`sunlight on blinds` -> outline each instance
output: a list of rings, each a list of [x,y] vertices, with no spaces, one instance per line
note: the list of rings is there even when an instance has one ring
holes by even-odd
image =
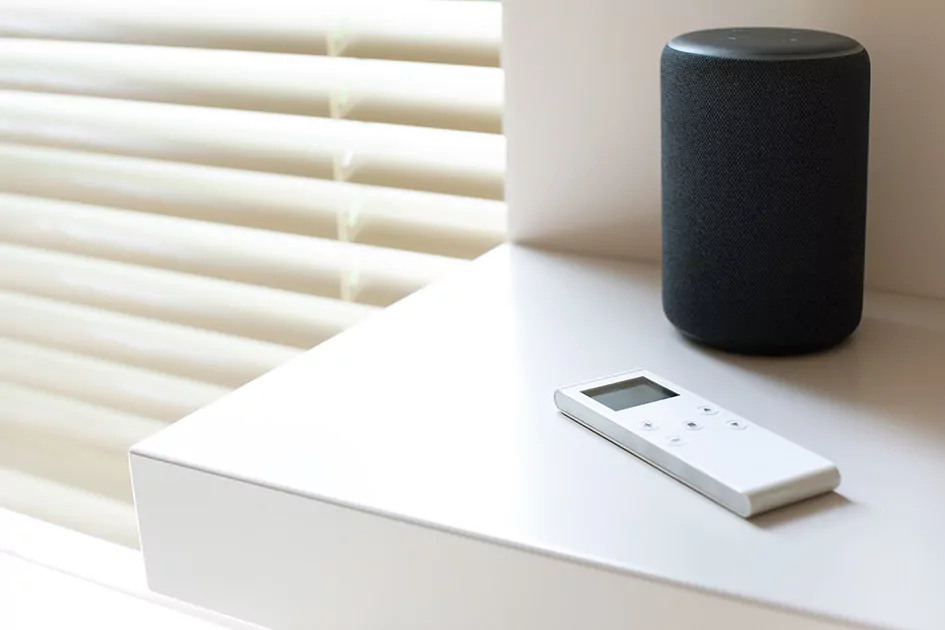
[[[505,239],[505,139],[501,136],[504,80],[499,64],[502,7],[496,2],[389,0],[383,2],[194,0],[136,3],[114,0],[1,0],[0,5],[0,505],[132,547],[137,543],[126,456],[128,446],[463,266]]]

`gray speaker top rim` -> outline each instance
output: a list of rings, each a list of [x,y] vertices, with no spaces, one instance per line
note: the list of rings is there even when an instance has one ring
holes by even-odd
[[[737,27],[696,31],[677,36],[669,42],[668,47],[679,52],[702,56],[720,58],[775,61],[839,57],[856,54],[864,50],[863,46],[854,39],[834,33],[816,30],[770,27]]]

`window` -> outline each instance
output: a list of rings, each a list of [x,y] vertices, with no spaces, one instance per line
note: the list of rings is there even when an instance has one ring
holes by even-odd
[[[399,300],[501,242],[506,231],[503,192],[505,149],[501,128],[504,77],[498,66],[501,7],[495,2],[341,2],[197,0],[150,3],[113,0],[15,1],[0,7],[0,505],[132,547],[137,543],[125,452],[129,445]]]

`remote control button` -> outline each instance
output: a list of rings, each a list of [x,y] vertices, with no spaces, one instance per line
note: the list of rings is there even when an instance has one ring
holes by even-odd
[[[700,430],[704,427],[702,424],[696,421],[692,420],[682,422],[683,426],[686,430],[695,431]]]
[[[675,436],[669,436],[665,441],[671,446],[681,446],[685,444],[685,440],[682,437],[673,435]]]
[[[698,412],[703,415],[715,415],[719,413],[718,408],[710,405],[703,405],[696,408]]]
[[[747,428],[747,424],[743,421],[739,420],[729,420],[724,423],[729,428],[735,430],[743,430]]]
[[[648,421],[642,421],[639,425],[641,429],[648,431],[654,431],[659,429],[659,425],[655,422],[647,420]]]

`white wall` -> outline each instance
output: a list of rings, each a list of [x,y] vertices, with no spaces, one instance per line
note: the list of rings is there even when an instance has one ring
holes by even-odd
[[[550,247],[639,259],[659,259],[659,57],[663,44],[677,33],[702,28],[742,25],[789,25],[835,30],[859,39],[868,49],[873,61],[873,98],[870,182],[868,281],[872,287],[945,298],[945,3],[940,0],[711,0],[506,0],[504,65],[507,73],[507,110],[505,123],[509,144],[507,188],[513,240]]]

